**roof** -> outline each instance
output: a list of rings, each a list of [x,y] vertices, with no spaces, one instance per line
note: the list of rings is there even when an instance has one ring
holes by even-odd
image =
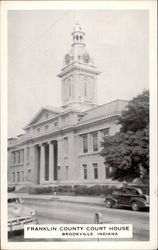
[[[82,117],[78,123],[78,125],[83,124],[90,121],[95,121],[96,119],[104,117],[104,118],[109,117],[115,115],[119,115],[122,111],[127,106],[128,102],[129,101],[120,100],[116,100],[111,102],[110,102],[106,104],[99,106],[96,107],[89,110],[85,111],[86,114]]]

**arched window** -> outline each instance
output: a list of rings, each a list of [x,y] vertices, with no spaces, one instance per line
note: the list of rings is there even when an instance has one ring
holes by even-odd
[[[71,83],[71,82],[69,82],[68,87],[68,95],[70,98],[72,94]]]
[[[86,97],[90,97],[90,81],[88,77],[84,77],[83,82],[83,95]]]
[[[74,97],[75,89],[74,82],[73,81],[73,77],[70,77],[66,79],[65,84],[64,90],[65,94],[64,92],[65,99],[72,97]]]

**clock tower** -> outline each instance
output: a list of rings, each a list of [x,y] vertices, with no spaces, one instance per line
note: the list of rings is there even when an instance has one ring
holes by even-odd
[[[68,109],[73,108],[78,109],[82,111],[89,109],[96,106],[97,99],[97,94],[96,85],[97,77],[100,73],[96,68],[93,63],[92,59],[86,48],[85,41],[85,33],[82,29],[79,23],[77,23],[74,28],[72,34],[72,43],[70,51],[65,55],[63,63],[63,67],[59,75],[62,81],[62,107]]]

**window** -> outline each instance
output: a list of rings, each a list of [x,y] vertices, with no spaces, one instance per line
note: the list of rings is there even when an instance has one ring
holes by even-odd
[[[49,126],[47,124],[45,127],[46,132],[48,130]]]
[[[68,137],[65,137],[64,140],[64,156],[67,156],[68,154]]]
[[[48,119],[49,115],[47,111],[45,114],[45,118]]]
[[[29,162],[30,154],[30,149],[31,148],[27,147],[27,162]]]
[[[83,153],[87,153],[88,151],[88,135],[87,134],[82,136],[83,140]]]
[[[17,162],[20,163],[20,151],[17,151]]]
[[[68,177],[68,165],[66,165],[66,180]]]
[[[12,164],[22,164],[24,161],[24,149],[20,150],[17,151],[13,152],[12,153],[12,159],[11,160]]]
[[[70,98],[72,93],[71,92],[71,83],[69,83],[68,86],[68,95]]]
[[[15,164],[16,164],[16,157],[15,152],[12,152],[12,163]]]
[[[40,132],[40,128],[41,127],[37,128],[37,132]]]
[[[54,123],[55,128],[56,127],[58,126],[58,122],[56,120]]]
[[[87,164],[83,164],[82,167],[83,165],[83,176],[84,180],[87,179]]]
[[[90,97],[90,82],[88,77],[84,77],[83,80],[83,93],[84,97]]]
[[[21,150],[20,153],[20,162],[23,163],[24,161],[24,150]]]
[[[106,179],[110,178],[110,174],[109,167],[106,166],[105,169],[105,177]]]
[[[21,174],[21,180],[23,183],[24,179],[24,171],[22,171]]]
[[[31,172],[32,172],[30,167],[27,171],[27,173],[26,177],[28,181],[31,181]]]
[[[103,137],[106,136],[110,135],[109,134],[109,132],[110,128],[105,128],[107,129],[102,130]]]
[[[15,172],[12,172],[12,181],[15,182]]]
[[[87,88],[87,82],[85,80],[84,85],[84,95],[86,98],[87,95],[87,91],[88,93]]]
[[[94,132],[92,135],[93,139],[93,152],[98,151],[98,132]]]
[[[96,163],[93,164],[94,172],[94,179],[98,179],[98,164]]]
[[[17,172],[17,182],[20,182],[20,174],[21,173]]]

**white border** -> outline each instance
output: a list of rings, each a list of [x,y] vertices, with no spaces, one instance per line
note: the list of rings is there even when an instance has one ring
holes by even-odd
[[[157,15],[156,10],[157,5],[156,0],[148,0],[144,1],[72,1],[7,1],[1,1],[1,56],[2,60],[1,67],[1,108],[2,106],[1,115],[1,167],[1,204],[3,204],[1,211],[1,235],[2,249],[157,249],[157,79],[156,75],[157,67],[157,54],[156,47],[157,43],[156,22]],[[7,206],[6,202],[7,190],[7,10],[35,10],[37,9],[110,9],[146,9],[150,11],[150,147],[150,162],[151,170],[150,179],[151,201],[152,204],[150,214],[150,241],[134,242],[129,241],[125,242],[90,242],[36,242],[7,242]]]

